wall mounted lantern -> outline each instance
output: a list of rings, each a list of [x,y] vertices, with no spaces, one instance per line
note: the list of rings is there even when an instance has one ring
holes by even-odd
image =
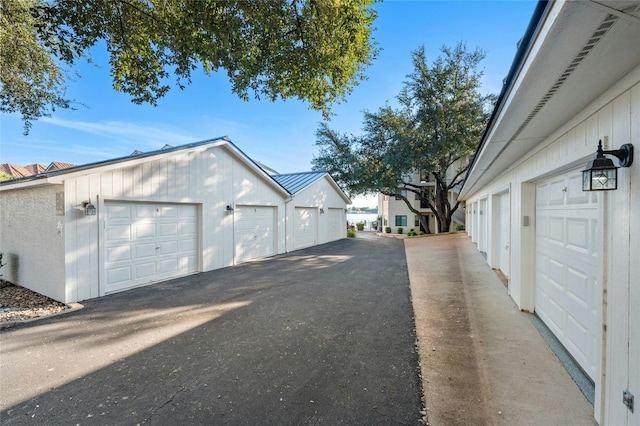
[[[617,168],[611,160],[604,155],[614,155],[620,162],[620,167],[629,167],[633,162],[633,144],[624,144],[617,150],[604,151],[602,148],[602,141],[600,140],[595,158],[587,163],[585,170],[582,171],[583,176],[582,183],[582,191],[589,191],[617,190]]]
[[[319,210],[320,214],[324,214],[325,212],[323,208],[321,207]]]
[[[96,207],[91,203],[90,198],[89,199],[89,200],[83,202],[84,211],[86,216],[91,216],[96,215],[97,211]]]
[[[232,205],[233,204],[229,204],[227,205],[226,206],[226,210],[227,212],[231,212],[235,210],[234,209]]]

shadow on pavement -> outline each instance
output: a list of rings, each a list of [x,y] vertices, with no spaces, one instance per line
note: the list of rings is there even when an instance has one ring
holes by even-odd
[[[3,425],[33,424],[419,424],[421,396],[410,293],[403,242],[395,239],[348,239],[260,261],[178,279],[86,302],[83,311],[5,330],[0,335],[2,357],[0,399]]]

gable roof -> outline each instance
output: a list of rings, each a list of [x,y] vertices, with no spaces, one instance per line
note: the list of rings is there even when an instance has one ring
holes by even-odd
[[[279,192],[286,196],[291,193],[276,181],[255,162],[231,142],[227,136],[215,138],[172,147],[166,145],[160,149],[148,152],[144,152],[133,156],[129,155],[108,160],[85,164],[57,170],[46,170],[39,174],[0,182],[0,191],[7,189],[13,189],[17,186],[27,186],[45,184],[61,184],[68,178],[78,174],[93,173],[100,169],[110,169],[132,165],[147,161],[156,156],[169,156],[176,152],[205,150],[213,146],[220,146],[233,154],[242,163],[261,177]]]
[[[20,178],[29,176],[37,174],[44,172],[46,168],[44,165],[36,163],[30,165],[24,166],[17,165],[15,164],[5,163],[0,165],[0,172],[4,173],[11,176],[15,178]]]
[[[55,162],[51,162],[44,171],[48,171],[59,170],[68,168],[73,167],[76,165],[71,163]]]
[[[327,171],[314,171],[310,172],[306,172],[285,174],[279,174],[272,176],[275,180],[292,194],[296,193],[327,174]]]
[[[286,189],[290,193],[294,195],[318,180],[324,177],[330,184],[340,195],[342,197],[346,204],[350,204],[351,200],[333,179],[327,171],[312,171],[310,172],[305,172],[273,175],[272,178]]]

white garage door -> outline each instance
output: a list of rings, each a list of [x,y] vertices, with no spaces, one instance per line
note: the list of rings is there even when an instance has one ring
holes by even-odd
[[[105,280],[105,293],[197,272],[198,268],[197,244],[197,209],[195,205],[118,202],[106,202],[105,203]]]
[[[317,237],[317,213],[315,208],[308,208],[296,207],[294,215],[294,250],[316,245]]]
[[[236,206],[234,214],[235,263],[237,264],[250,260],[270,256],[275,253],[274,249],[275,243],[274,235],[275,223],[275,208],[266,206]]]
[[[599,209],[597,194],[582,191],[580,171],[570,173],[546,180],[537,185],[536,198],[536,294],[535,309],[538,315],[548,326],[591,378],[595,378],[598,340],[598,302],[601,292],[598,269],[600,241],[598,221]]]
[[[499,264],[500,269],[508,278],[510,275],[510,193],[500,194],[499,203],[499,229],[498,242]]]
[[[343,208],[328,208],[328,221],[329,225],[328,236],[328,241],[334,241],[340,239],[345,235],[346,225],[346,220],[347,219],[343,220]]]

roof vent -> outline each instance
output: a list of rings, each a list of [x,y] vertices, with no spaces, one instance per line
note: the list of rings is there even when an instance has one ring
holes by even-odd
[[[510,137],[509,143],[516,139],[538,113],[557,92],[560,88],[571,75],[584,59],[598,43],[612,26],[620,19],[616,15],[609,14],[603,21],[580,51],[536,106],[511,138]]]

